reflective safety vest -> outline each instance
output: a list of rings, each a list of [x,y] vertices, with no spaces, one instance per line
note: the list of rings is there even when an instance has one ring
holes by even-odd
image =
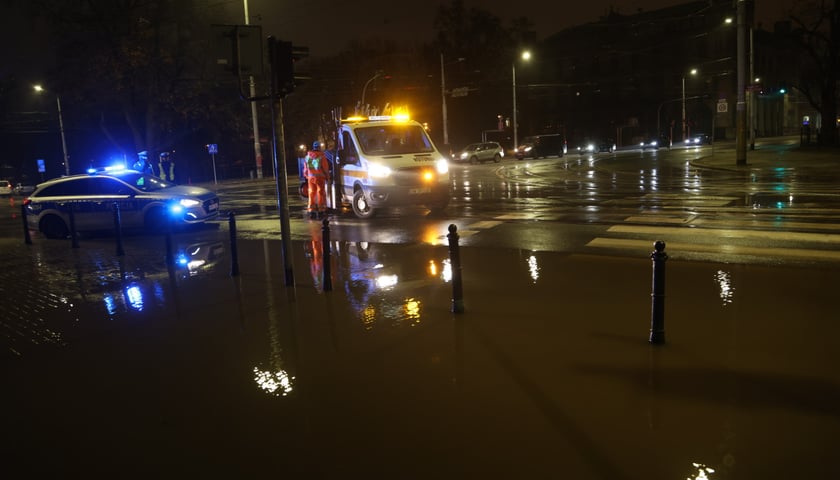
[[[315,177],[316,178],[325,178],[329,175],[330,169],[329,162],[323,152],[317,151],[311,151],[307,153],[304,164],[304,176],[307,178]]]

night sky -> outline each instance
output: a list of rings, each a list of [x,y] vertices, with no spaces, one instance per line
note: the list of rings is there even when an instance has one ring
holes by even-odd
[[[264,34],[291,41],[296,44],[309,46],[312,56],[323,56],[337,53],[343,49],[350,38],[387,37],[408,41],[426,42],[431,40],[434,32],[434,16],[440,3],[451,5],[449,1],[346,0],[341,2],[333,0],[280,1],[274,0],[247,0],[253,23],[262,25]],[[617,13],[630,14],[685,3],[673,0],[589,0],[574,3],[556,0],[481,0],[483,1],[464,1],[467,8],[476,7],[492,13],[503,20],[503,26],[509,27],[512,19],[524,16],[534,22],[539,41],[565,28],[596,21],[612,7]],[[774,21],[784,19],[787,11],[797,0],[756,0],[756,20],[764,24],[770,30]],[[237,6],[241,16],[235,21],[244,22],[243,5],[227,5],[234,11]]]

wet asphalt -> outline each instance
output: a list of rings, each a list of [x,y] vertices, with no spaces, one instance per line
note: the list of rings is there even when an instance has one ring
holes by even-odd
[[[836,266],[792,267],[665,261],[664,344],[651,344],[652,260],[497,248],[459,248],[462,296],[456,303],[450,250],[444,245],[331,242],[329,265],[332,289],[324,291],[323,244],[292,241],[286,265],[277,240],[237,241],[238,275],[232,275],[232,244],[216,234],[196,243],[194,235],[173,236],[173,255],[185,263],[167,266],[165,237],[128,236],[122,256],[116,254],[113,238],[88,238],[74,249],[66,242],[0,240],[3,468],[13,478],[84,476],[90,478],[276,477],[293,478],[573,478],[577,479],[696,478],[839,478],[840,468],[835,459],[840,431],[840,320],[835,297],[840,280]],[[288,285],[287,264],[293,266],[294,285]]]

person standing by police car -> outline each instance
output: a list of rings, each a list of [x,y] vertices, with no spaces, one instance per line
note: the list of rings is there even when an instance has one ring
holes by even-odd
[[[308,206],[309,219],[319,219],[323,218],[326,212],[326,187],[330,174],[330,168],[329,161],[325,155],[320,149],[321,145],[319,141],[314,141],[311,150],[307,153],[304,163],[304,175],[307,180]]]

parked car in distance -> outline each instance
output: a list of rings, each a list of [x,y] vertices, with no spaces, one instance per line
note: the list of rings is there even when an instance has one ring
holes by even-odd
[[[567,150],[567,144],[564,136],[559,134],[544,134],[525,137],[518,146],[515,153],[517,159],[532,158],[536,159],[542,157],[556,156],[560,157],[564,156]]]
[[[58,178],[39,184],[35,191],[24,200],[28,226],[31,230],[40,231],[48,238],[66,238],[70,233],[70,209],[73,209],[76,231],[91,231],[112,230],[114,226],[114,205],[119,206],[121,225],[125,229],[145,228],[149,233],[165,233],[169,228],[202,223],[219,216],[219,199],[216,193],[204,188],[167,182],[155,176],[132,170],[111,169]]]
[[[482,143],[475,143],[468,145],[453,156],[455,160],[463,162],[468,162],[472,164],[482,163],[492,161],[498,163],[504,155],[504,150],[498,142],[484,142]]]
[[[0,196],[11,196],[13,192],[13,188],[11,183],[7,180],[0,180]]]
[[[31,194],[35,190],[35,186],[29,183],[23,182],[19,182],[14,186],[13,193],[16,195],[23,196]]]

